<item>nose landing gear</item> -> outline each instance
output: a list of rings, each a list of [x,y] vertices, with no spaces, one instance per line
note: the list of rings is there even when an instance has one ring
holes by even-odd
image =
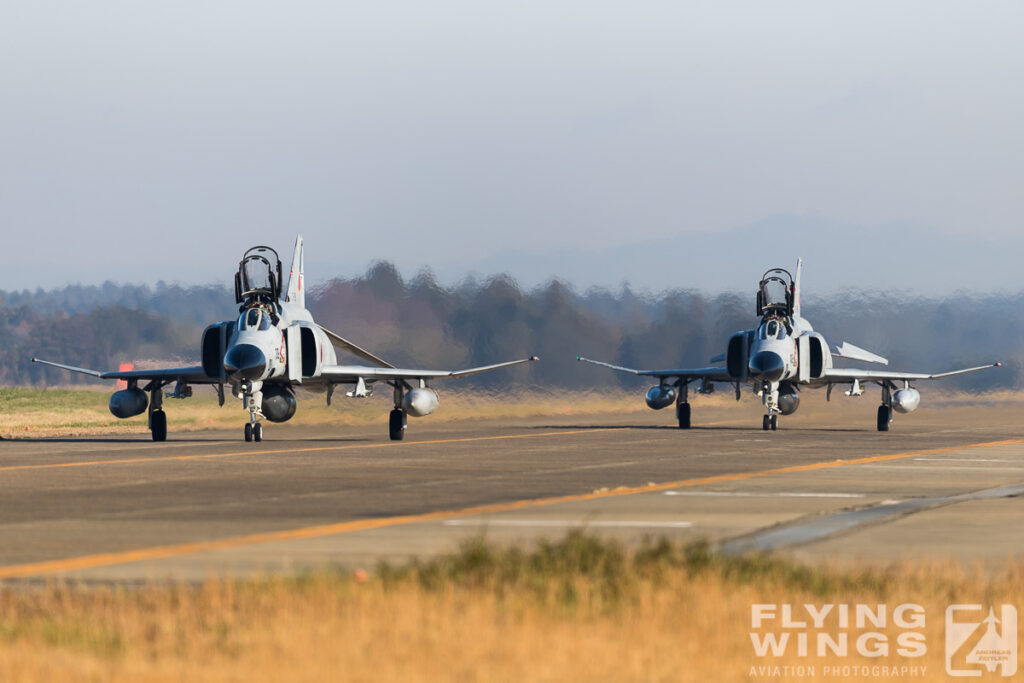
[[[259,421],[264,417],[261,409],[262,403],[262,382],[245,381],[240,386],[244,406],[249,411],[249,420],[244,429],[244,438],[246,442],[262,442],[262,427]]]
[[[762,429],[765,431],[773,431],[777,430],[779,409],[778,405],[779,397],[779,383],[764,381],[759,389],[763,404],[768,412],[763,416]]]

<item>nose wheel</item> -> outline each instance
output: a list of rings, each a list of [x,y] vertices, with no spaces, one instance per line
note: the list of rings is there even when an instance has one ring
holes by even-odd
[[[778,420],[778,415],[773,413],[773,414],[763,416],[763,420],[762,427],[764,431],[773,431],[777,430]]]
[[[260,442],[262,439],[262,428],[261,424],[257,422],[258,423],[246,423],[244,430],[244,437],[246,442]]]

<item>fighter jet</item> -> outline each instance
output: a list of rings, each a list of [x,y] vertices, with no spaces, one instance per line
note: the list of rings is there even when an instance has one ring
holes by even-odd
[[[895,412],[910,413],[920,405],[920,395],[911,382],[944,378],[1002,365],[998,363],[934,374],[839,368],[833,367],[833,358],[843,358],[888,366],[887,359],[845,342],[831,351],[826,341],[801,314],[801,285],[802,260],[798,260],[795,279],[786,269],[770,269],[762,276],[756,297],[757,314],[761,319],[758,328],[735,333],[729,340],[726,353],[711,359],[710,363],[724,363],[726,367],[711,367],[686,369],[638,370],[580,357],[576,359],[627,373],[658,378],[659,383],[646,393],[646,404],[657,411],[675,403],[679,428],[686,429],[692,425],[688,391],[690,383],[699,382],[698,393],[711,394],[716,382],[734,385],[736,399],[740,400],[742,384],[749,385],[765,406],[762,430],[777,430],[779,415],[793,414],[799,406],[801,388],[826,387],[829,401],[834,385],[848,385],[847,396],[862,396],[865,382],[881,386],[881,403],[877,412],[877,431],[888,431]]]
[[[206,328],[201,339],[201,364],[197,366],[146,370],[101,372],[33,358],[32,361],[104,379],[123,380],[128,386],[112,394],[108,408],[117,418],[130,418],[148,410],[148,424],[154,441],[166,441],[168,420],[163,409],[164,387],[174,383],[169,399],[191,397],[193,384],[213,385],[223,406],[226,386],[240,400],[250,416],[244,427],[244,441],[262,441],[262,419],[284,423],[296,413],[295,388],[324,392],[329,406],[337,384],[353,387],[346,395],[358,399],[369,396],[376,382],[392,386],[394,406],[389,415],[389,439],[402,441],[407,427],[407,416],[423,417],[437,410],[439,397],[427,383],[436,379],[463,377],[538,360],[535,357],[460,370],[401,369],[315,323],[305,303],[303,240],[297,237],[287,287],[282,291],[282,266],[276,252],[268,246],[257,246],[245,251],[234,279],[235,298],[240,307],[237,319],[215,323]],[[367,362],[372,365],[338,365],[335,346]]]

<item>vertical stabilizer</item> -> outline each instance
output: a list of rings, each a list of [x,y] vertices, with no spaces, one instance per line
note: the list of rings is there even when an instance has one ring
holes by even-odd
[[[802,264],[802,258],[798,258],[795,276],[793,286],[793,317],[801,317],[801,301],[802,293],[801,286]]]
[[[303,239],[300,234],[296,239],[292,263],[289,275],[289,281],[287,291],[287,301],[300,307],[305,309],[305,293],[304,270],[303,245]]]

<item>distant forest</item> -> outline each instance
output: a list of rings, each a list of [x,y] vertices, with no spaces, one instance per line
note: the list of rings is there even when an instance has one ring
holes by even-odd
[[[529,366],[460,380],[460,384],[496,390],[520,383],[566,388],[611,386],[640,387],[650,381],[575,362],[576,354],[638,368],[705,366],[711,357],[723,352],[730,334],[755,325],[754,282],[749,293],[710,294],[684,288],[647,296],[624,287],[617,291],[594,289],[581,293],[559,280],[526,292],[506,275],[482,281],[470,279],[453,288],[443,287],[426,271],[406,281],[390,263],[378,262],[361,277],[333,280],[310,291],[307,304],[319,323],[400,366],[458,368],[536,355],[542,360]],[[151,360],[198,363],[200,334],[207,323],[234,318],[238,310],[227,287],[137,286],[109,284],[98,286],[70,286],[55,290],[0,292],[0,385],[63,385],[94,380],[29,363],[31,355],[93,369],[116,369],[121,362]],[[894,370],[938,371],[1002,360],[1006,368],[943,381],[945,387],[970,390],[1021,387],[1024,358],[1024,293],[909,300],[877,292],[854,291],[822,299],[805,292],[804,314],[834,346],[844,340],[888,357]]]

